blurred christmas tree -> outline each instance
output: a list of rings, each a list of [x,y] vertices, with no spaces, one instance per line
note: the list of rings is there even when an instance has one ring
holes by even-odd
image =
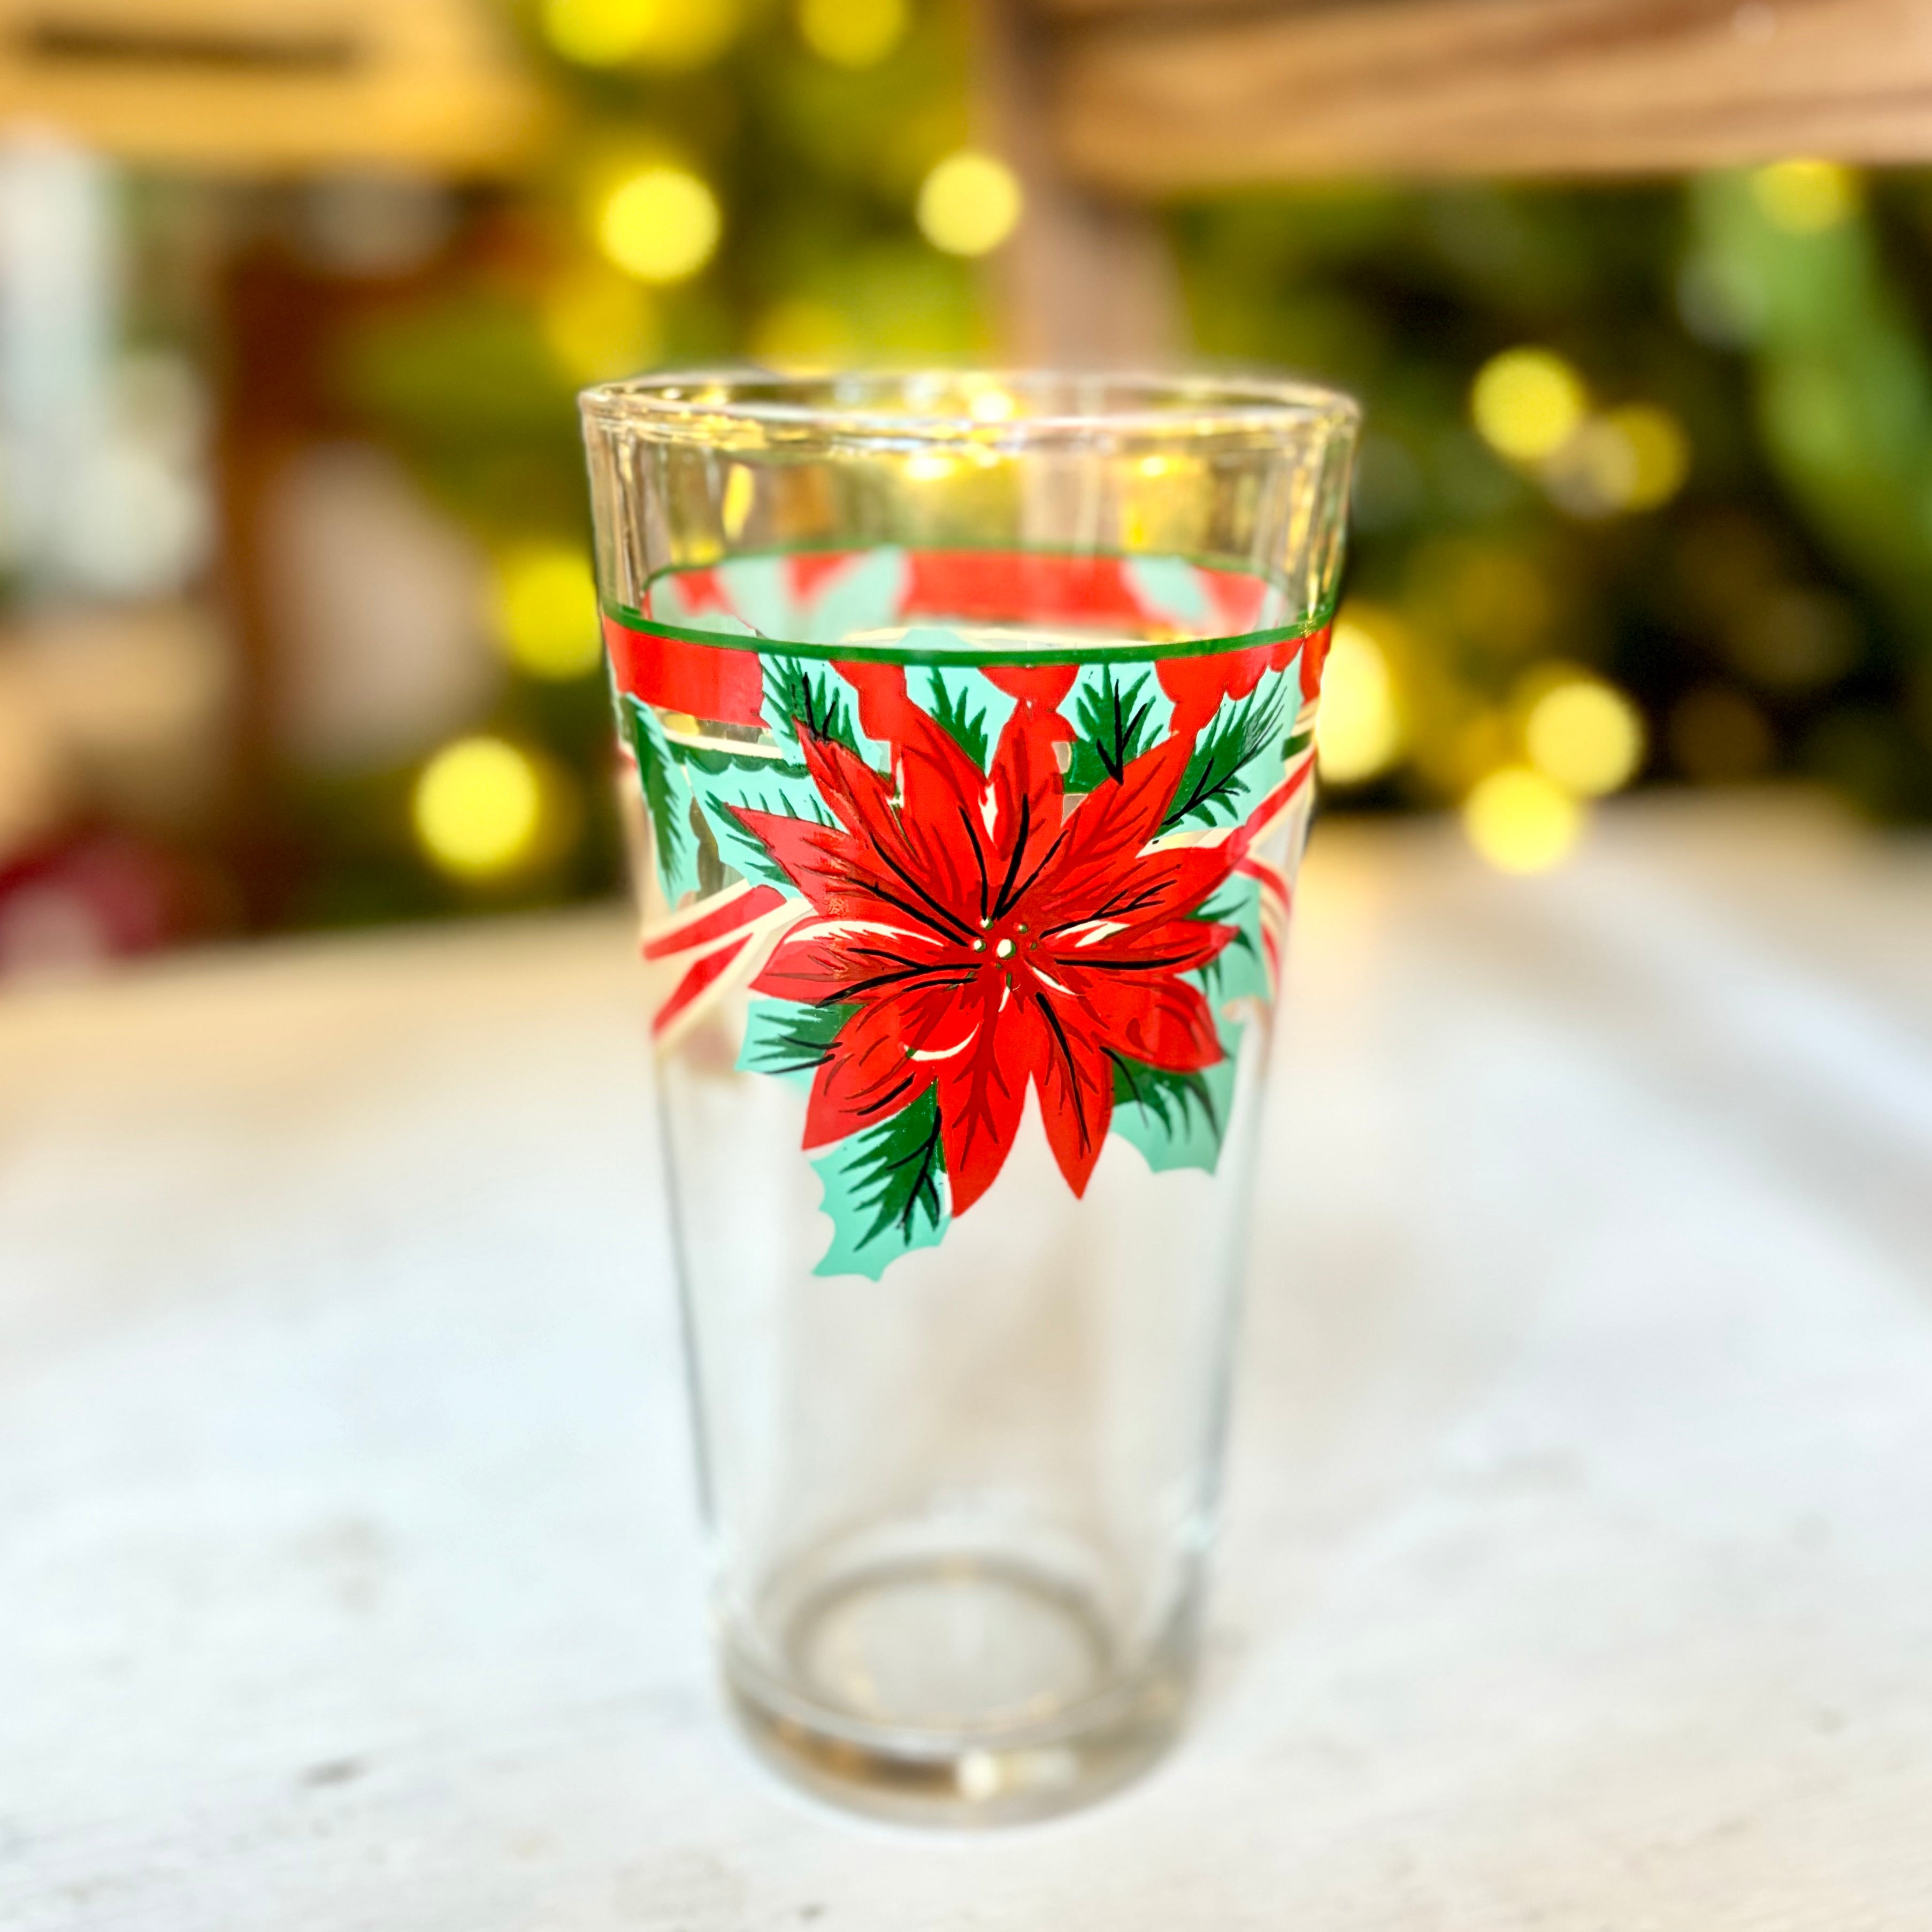
[[[1880,817],[1932,815],[1932,374],[1924,304],[1932,295],[1932,200],[1916,178],[1868,182],[1826,164],[1798,162],[1679,188],[1332,189],[1234,196],[1176,210],[1169,222],[1200,350],[1287,365],[1352,388],[1368,403],[1350,600],[1331,662],[1322,755],[1331,797],[1362,806],[1456,805],[1477,846],[1498,864],[1532,868],[1562,856],[1594,796],[1649,779],[1706,784],[1809,774]],[[490,715],[362,808],[414,833],[392,841],[391,909],[567,896],[607,880],[614,850],[592,772],[606,739],[572,392],[584,382],[659,363],[743,357],[818,363],[991,352],[973,256],[996,246],[1018,214],[1011,178],[968,148],[966,20],[958,5],[880,0],[531,0],[519,25],[565,110],[537,176],[476,205],[459,275],[357,316],[335,346],[340,397],[487,544],[495,580],[494,632],[509,672]]]

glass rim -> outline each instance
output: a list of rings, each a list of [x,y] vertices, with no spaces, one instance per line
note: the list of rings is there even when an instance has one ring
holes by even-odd
[[[1166,370],[946,366],[878,367],[805,374],[745,365],[660,371],[593,385],[579,394],[585,422],[666,443],[713,446],[769,440],[886,448],[964,441],[996,449],[1082,442],[1148,442],[1184,452],[1189,446],[1278,441],[1285,429],[1314,427],[1333,434],[1359,425],[1361,405],[1345,392],[1274,371],[1254,368]],[[1030,394],[1059,406],[1022,408]]]

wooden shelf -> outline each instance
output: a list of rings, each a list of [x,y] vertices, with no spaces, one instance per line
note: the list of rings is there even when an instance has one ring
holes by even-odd
[[[386,166],[484,176],[514,166],[542,130],[547,111],[542,92],[517,62],[491,11],[470,0],[278,0],[272,8],[232,0],[0,0],[0,120],[50,128],[108,153],[146,164],[220,172],[286,172],[331,167]]]
[[[1051,100],[1057,141],[1073,176],[1100,190],[1146,198],[1293,177],[1384,173],[1604,174],[1659,172],[1818,153],[1856,162],[1903,162],[1932,159],[1932,11],[1909,0],[1383,0],[1256,9],[1176,0],[1151,10],[1120,0],[1042,0],[1042,10],[1058,23]]]

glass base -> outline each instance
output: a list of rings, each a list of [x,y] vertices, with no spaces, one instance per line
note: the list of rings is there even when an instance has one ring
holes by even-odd
[[[922,1553],[826,1576],[788,1604],[780,1678],[740,1652],[727,1649],[725,1672],[736,1713],[754,1748],[782,1774],[829,1801],[880,1817],[939,1826],[1014,1822],[1043,1817],[1090,1802],[1145,1769],[1173,1740],[1186,1698],[1191,1647],[1177,1634],[1130,1675],[1121,1672],[1113,1634],[1090,1598],[1062,1579],[1010,1558],[974,1554]]]

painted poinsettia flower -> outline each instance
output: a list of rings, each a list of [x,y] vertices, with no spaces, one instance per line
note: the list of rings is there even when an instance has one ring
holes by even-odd
[[[1153,844],[1192,747],[1188,736],[1172,736],[1079,799],[1066,796],[1056,749],[1069,728],[1030,697],[1019,703],[985,772],[942,728],[908,706],[896,736],[898,790],[844,744],[801,731],[802,755],[836,824],[827,826],[740,807],[736,814],[810,904],[753,982],[755,991],[842,1016],[810,1092],[804,1145],[825,1147],[893,1116],[933,1091],[955,1214],[976,1202],[998,1174],[1018,1130],[1030,1084],[1057,1162],[1076,1195],[1083,1193],[1110,1126],[1118,1063],[1189,1074],[1214,1064],[1223,1054],[1208,1000],[1182,976],[1213,961],[1235,936],[1234,927],[1196,916],[1245,854],[1246,838],[1238,832],[1215,842]]]

